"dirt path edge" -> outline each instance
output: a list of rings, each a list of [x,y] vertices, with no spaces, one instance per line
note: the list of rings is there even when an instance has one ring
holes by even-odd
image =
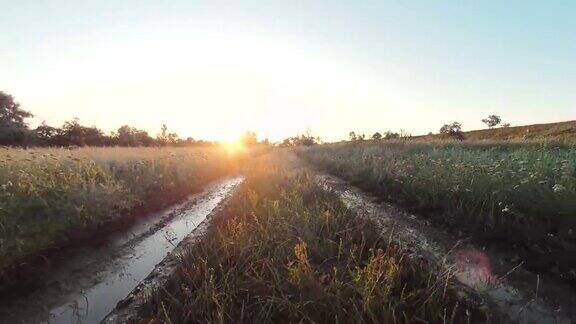
[[[551,278],[533,273],[518,264],[507,262],[501,253],[478,245],[469,237],[455,235],[429,221],[387,203],[335,176],[312,169],[318,184],[327,190],[335,192],[349,208],[359,215],[371,218],[377,222],[384,235],[393,237],[432,264],[446,271],[451,271],[456,282],[461,285],[464,291],[480,297],[498,313],[499,321],[518,323],[576,323],[576,292]],[[475,270],[473,266],[477,263],[488,265],[486,269]]]
[[[176,269],[181,255],[191,246],[199,242],[207,232],[211,225],[214,218],[218,217],[226,208],[229,203],[231,198],[238,189],[236,188],[227,194],[227,195],[217,207],[209,213],[205,219],[187,236],[177,245],[175,249],[164,258],[145,279],[136,286],[129,295],[120,301],[111,313],[110,313],[100,322],[105,324],[126,323],[139,323],[144,320],[140,315],[140,310],[145,306],[149,299],[150,293],[157,289],[161,289],[166,286],[167,282],[174,273]]]

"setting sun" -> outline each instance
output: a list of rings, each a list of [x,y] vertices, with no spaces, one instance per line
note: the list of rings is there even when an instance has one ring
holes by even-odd
[[[238,138],[230,140],[224,140],[220,142],[221,144],[228,153],[233,154],[245,151],[246,148],[244,144],[240,139],[239,136]]]

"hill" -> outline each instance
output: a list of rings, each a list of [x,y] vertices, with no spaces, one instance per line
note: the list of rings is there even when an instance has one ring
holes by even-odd
[[[576,120],[572,121],[569,121],[553,123],[528,125],[511,127],[500,127],[496,128],[470,131],[464,132],[465,140],[498,140],[521,139],[539,139],[543,138],[566,139],[576,139]],[[437,134],[430,135],[416,136],[415,139],[428,140],[442,139],[446,135]]]

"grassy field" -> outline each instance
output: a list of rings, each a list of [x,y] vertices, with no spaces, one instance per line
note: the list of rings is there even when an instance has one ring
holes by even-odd
[[[572,144],[560,144],[552,142],[492,142],[379,142],[368,141],[317,146],[299,150],[299,155],[314,165],[346,179],[388,200],[406,207],[416,212],[433,217],[453,226],[466,228],[490,238],[532,246],[542,246],[573,254],[576,238],[576,146]]]
[[[224,150],[217,148],[194,149],[186,148],[94,148],[64,149],[22,149],[0,148],[0,270],[22,257],[33,254],[44,249],[64,244],[83,234],[88,230],[114,222],[138,208],[149,209],[172,203],[200,189],[209,181],[234,171],[238,156],[231,160]]]
[[[420,261],[411,259],[400,246],[381,237],[375,225],[371,221],[352,215],[335,195],[319,188],[308,173],[288,171],[278,161],[265,159],[248,171],[246,181],[201,241],[186,252],[168,286],[154,293],[143,317],[169,323],[240,322],[318,322],[323,323],[356,322],[381,323],[426,321],[435,322],[463,322],[467,316],[483,318],[485,314],[458,301],[457,295],[449,277],[430,270]]]

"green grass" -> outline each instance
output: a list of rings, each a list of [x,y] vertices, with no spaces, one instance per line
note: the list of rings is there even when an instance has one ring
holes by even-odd
[[[47,248],[61,245],[71,241],[87,231],[120,219],[138,208],[155,208],[173,202],[201,189],[207,182],[234,170],[234,164],[224,151],[214,148],[201,149],[177,148],[82,148],[73,150],[63,149],[43,149],[33,150],[0,148],[0,270],[19,259]]]
[[[375,193],[386,200],[394,202],[418,212],[440,219],[448,224],[468,228],[485,235],[517,243],[536,243],[558,238],[565,243],[576,243],[576,145],[550,142],[513,143],[499,142],[367,142],[359,142],[317,146],[297,151],[299,155],[313,164]]]
[[[313,322],[328,323],[411,323],[424,320],[432,322],[465,322],[467,316],[482,318],[485,314],[458,301],[456,291],[447,275],[431,271],[424,262],[410,258],[400,246],[381,237],[375,223],[351,213],[335,195],[319,188],[308,173],[287,171],[276,159],[266,159],[254,165],[252,170],[247,172],[247,179],[201,240],[185,252],[167,286],[153,294],[142,316],[147,320],[154,319],[169,323]]]

